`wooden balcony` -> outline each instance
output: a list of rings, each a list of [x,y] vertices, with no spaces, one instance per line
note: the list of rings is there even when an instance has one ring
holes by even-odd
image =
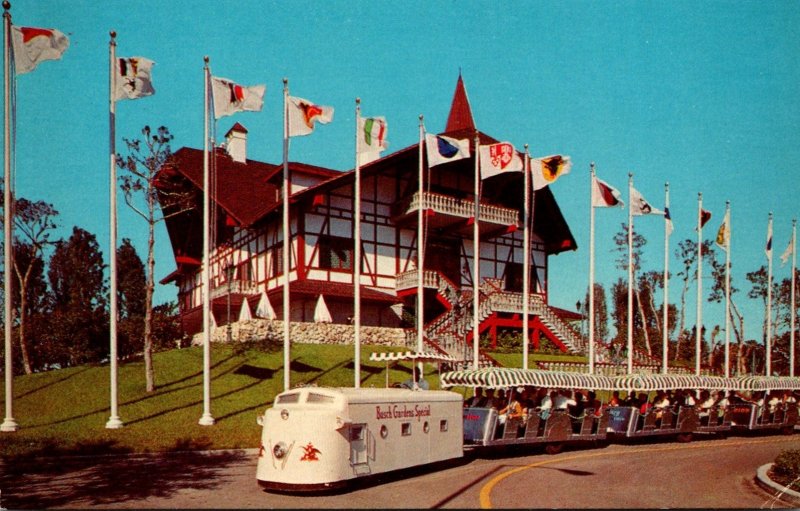
[[[239,279],[220,284],[212,288],[210,298],[212,300],[230,295],[250,296],[258,294],[258,286],[255,281],[243,280],[237,280]]]

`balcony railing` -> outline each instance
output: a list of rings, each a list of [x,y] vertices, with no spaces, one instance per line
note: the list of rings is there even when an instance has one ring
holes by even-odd
[[[394,212],[396,216],[405,216],[421,208],[432,210],[437,213],[463,218],[470,218],[474,216],[475,205],[473,200],[461,199],[450,196],[429,192],[423,192],[423,199],[421,204],[419,198],[419,191],[415,193],[397,205]],[[481,221],[504,225],[520,225],[519,212],[514,209],[481,203],[479,213]]]
[[[416,288],[418,285],[418,270],[414,269],[397,275],[395,289],[399,291]],[[428,288],[439,288],[439,276],[437,271],[425,270],[423,273],[423,287]]]
[[[232,281],[219,284],[212,289],[210,299],[212,300],[229,295],[249,295],[247,296],[258,294],[258,286],[255,281],[243,280],[232,280]]]

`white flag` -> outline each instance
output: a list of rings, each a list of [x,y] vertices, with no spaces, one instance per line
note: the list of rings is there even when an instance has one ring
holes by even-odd
[[[782,264],[783,265],[784,265],[788,262],[789,258],[793,253],[794,247],[794,239],[791,239],[786,249],[782,254],[780,257]]]
[[[211,77],[214,112],[215,119],[231,115],[238,112],[247,111],[260,111],[263,106],[263,98],[265,91],[265,85],[243,86],[225,78],[215,77]]]
[[[152,95],[155,91],[152,85],[152,76],[151,71],[154,61],[141,57],[131,57],[127,58],[117,58],[114,80],[114,100],[117,101],[123,99],[136,99]]]
[[[533,190],[538,190],[543,188],[556,181],[561,175],[568,174],[571,168],[571,161],[569,156],[554,155],[531,160],[531,167],[533,186]]]
[[[364,165],[380,158],[380,153],[388,147],[388,142],[386,138],[388,126],[384,117],[372,117],[364,118],[359,116],[358,121],[357,144],[357,156],[359,165]]]
[[[481,145],[479,149],[481,179],[489,178],[500,174],[512,172],[523,172],[524,168],[522,159],[517,153],[513,145],[507,142],[501,142],[489,145]]]
[[[428,162],[428,166],[431,167],[441,164],[467,158],[470,156],[470,149],[469,140],[465,139],[461,140],[439,135],[426,134],[425,139]]]
[[[631,187],[630,194],[632,215],[647,215],[649,214],[664,215],[664,212],[651,206],[636,189]]]
[[[300,136],[304,136],[312,133],[316,122],[327,124],[333,120],[334,111],[333,107],[317,105],[303,98],[295,97],[290,97],[287,105],[289,137]]]
[[[605,207],[624,206],[624,202],[622,200],[620,191],[614,187],[596,177],[595,176],[592,185],[591,201],[593,207]]]
[[[47,60],[58,60],[69,46],[69,40],[63,33],[55,29],[11,26],[11,40],[16,74],[23,74],[32,71],[41,62]]]

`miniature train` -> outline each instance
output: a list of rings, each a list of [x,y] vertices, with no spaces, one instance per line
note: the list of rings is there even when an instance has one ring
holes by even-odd
[[[557,453],[566,444],[591,444],[635,438],[670,435],[681,441],[690,441],[695,434],[727,434],[732,432],[773,430],[791,434],[798,421],[798,405],[792,396],[787,402],[758,404],[743,401],[709,408],[674,405],[659,409],[642,410],[634,406],[601,406],[583,409],[580,416],[573,416],[566,410],[530,411],[521,417],[501,418],[497,409],[465,407],[463,396],[456,392],[441,390],[300,387],[278,394],[274,406],[257,419],[263,427],[256,477],[265,489],[295,492],[312,491],[340,487],[357,480],[408,468],[460,459],[468,450],[540,445],[549,453]],[[776,377],[754,377],[734,378],[664,375],[633,375],[618,377],[547,371],[499,368],[447,372],[441,375],[441,387],[588,389],[600,391],[650,392],[681,389],[746,392],[791,391],[800,390],[800,378]]]

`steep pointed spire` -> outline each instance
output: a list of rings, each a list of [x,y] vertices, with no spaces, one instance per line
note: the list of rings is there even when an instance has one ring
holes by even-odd
[[[462,130],[476,131],[476,127],[473,118],[470,105],[461,74],[459,73],[458,79],[449,114],[445,132],[450,132]]]

